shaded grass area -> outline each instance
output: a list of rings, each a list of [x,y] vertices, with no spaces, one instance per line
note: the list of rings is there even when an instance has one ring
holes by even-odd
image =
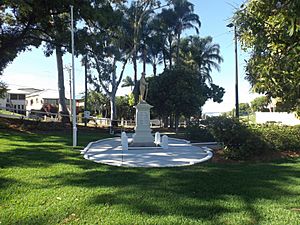
[[[73,150],[71,146],[72,142],[71,133],[65,132],[25,133],[0,129],[0,224],[300,224],[300,159],[253,164],[222,164],[206,163],[188,167],[172,168],[122,168],[103,165],[84,160],[77,150]],[[83,148],[90,141],[97,140],[106,136],[95,131],[79,131],[79,145]]]

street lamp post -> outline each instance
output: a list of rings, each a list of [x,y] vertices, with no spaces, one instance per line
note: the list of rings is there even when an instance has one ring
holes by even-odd
[[[235,48],[235,110],[236,108],[235,113],[236,118],[239,118],[239,104],[238,87],[238,62],[237,45],[237,37],[236,26],[232,23],[231,23],[226,26],[230,28],[234,27],[234,32]]]
[[[75,91],[75,75],[74,52],[74,33],[73,16],[73,7],[72,5],[70,6],[71,12],[71,36],[72,54],[72,75],[73,93],[72,110],[73,118],[72,116],[73,132],[73,147],[77,146],[77,135],[76,118],[76,108]]]

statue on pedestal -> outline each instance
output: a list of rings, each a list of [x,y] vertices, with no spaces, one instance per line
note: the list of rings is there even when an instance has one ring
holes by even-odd
[[[132,93],[133,93],[135,101],[135,105],[136,104],[140,102],[146,102],[148,91],[148,82],[146,82],[145,75],[146,75],[143,71],[141,75],[141,77],[139,81],[137,81],[135,85]]]
[[[148,91],[148,83],[146,82],[145,75],[147,75],[143,72],[142,71],[142,75],[139,82],[139,91],[140,89],[139,100],[141,102],[145,102],[147,97]]]
[[[148,92],[148,84],[146,81],[145,77],[145,73],[143,72],[141,77],[140,79],[135,86],[133,92],[135,99],[136,104],[134,107],[136,110],[136,115],[135,119],[136,125],[134,129],[135,129],[135,133],[133,134],[133,138],[131,143],[130,144],[131,147],[153,147],[157,146],[154,143],[154,138],[151,133],[150,124],[150,109],[153,107],[147,103],[146,100]]]

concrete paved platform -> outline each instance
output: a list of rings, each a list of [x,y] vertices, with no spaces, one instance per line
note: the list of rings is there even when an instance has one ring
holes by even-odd
[[[204,147],[200,147],[194,146],[187,141],[186,140],[169,138],[169,148],[167,149],[157,148],[155,147],[144,149],[139,148],[130,150],[122,150],[121,143],[121,139],[118,137],[114,138],[111,138],[89,143],[89,144],[82,152],[85,159],[91,160],[96,162],[114,166],[135,167],[169,167],[184,166],[191,165],[209,160],[212,156],[212,153],[209,148]]]

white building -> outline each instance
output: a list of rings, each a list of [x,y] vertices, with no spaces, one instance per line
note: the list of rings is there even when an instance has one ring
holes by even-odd
[[[5,98],[0,100],[1,104],[1,108],[10,111],[21,114],[26,114],[26,95],[27,95],[34,92],[39,91],[39,89],[29,88],[22,88],[18,89],[9,89],[5,95]]]
[[[8,90],[3,99],[0,99],[0,109],[2,109],[13,112],[26,115],[28,116],[32,110],[40,111],[45,105],[50,105],[53,107],[58,107],[59,98],[59,94],[57,90],[46,89],[24,88],[20,88],[18,89],[8,89]],[[76,108],[83,107],[81,102],[78,98],[76,101]],[[70,99],[66,99],[66,105],[70,113]],[[65,96],[70,96],[67,92]]]
[[[41,110],[44,104],[50,104],[56,106],[58,106],[58,95],[57,91],[47,90],[40,90],[40,91],[29,94],[26,97],[26,110],[30,111],[33,110]]]
[[[41,110],[45,105],[49,105],[53,106],[58,107],[59,101],[59,94],[57,90],[45,89],[46,90],[42,90],[26,95],[26,109],[28,112],[32,110]],[[72,102],[69,101],[71,100],[66,98],[65,101],[66,101],[66,105],[70,113],[70,103],[72,106]],[[83,107],[82,103],[81,103],[78,98],[76,101],[76,107]]]

